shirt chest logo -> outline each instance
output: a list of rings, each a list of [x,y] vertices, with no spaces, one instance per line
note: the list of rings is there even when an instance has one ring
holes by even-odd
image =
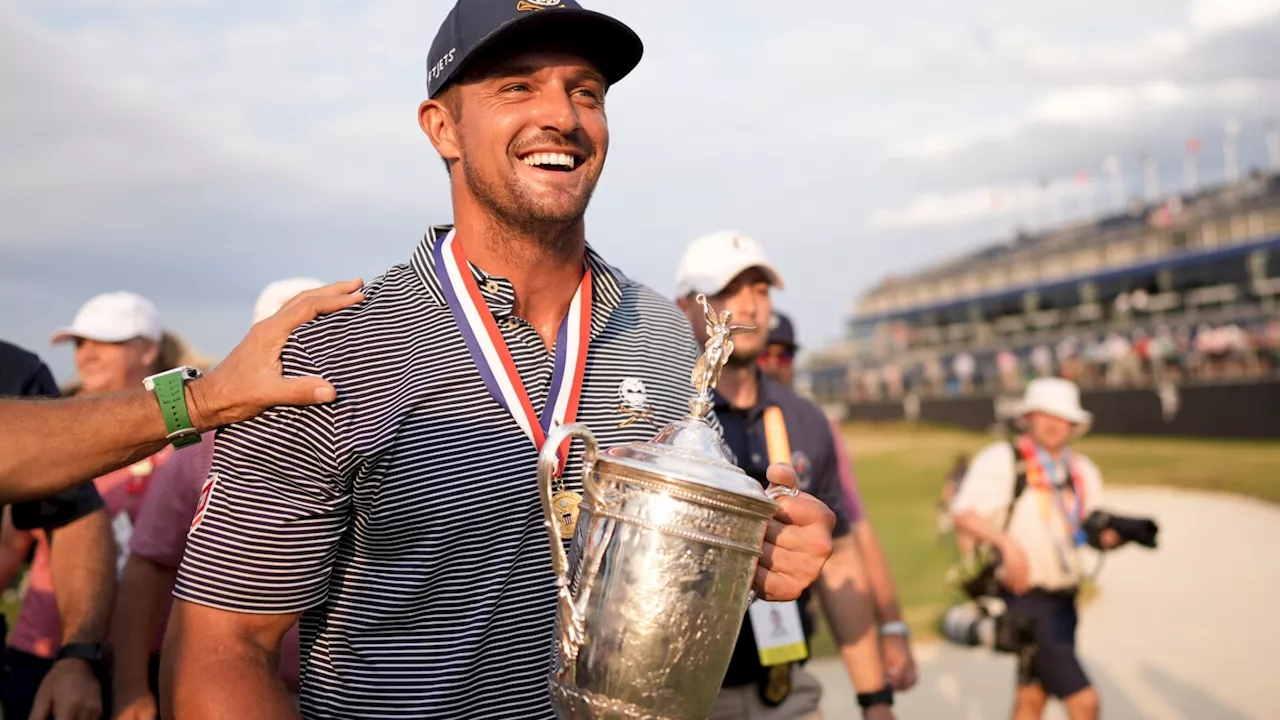
[[[652,408],[649,403],[647,395],[647,390],[643,382],[637,378],[624,378],[620,383],[616,391],[618,402],[616,412],[624,417],[616,427],[624,428],[639,421],[645,421],[652,422]]]

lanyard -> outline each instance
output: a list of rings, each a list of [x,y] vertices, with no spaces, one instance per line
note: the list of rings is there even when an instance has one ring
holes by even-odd
[[[1064,448],[1062,452],[1061,465],[1072,485],[1074,500],[1072,509],[1067,508],[1063,491],[1057,482],[1059,466],[1044,449],[1033,442],[1036,458],[1047,485],[1052,491],[1056,502],[1063,516],[1069,524],[1074,545],[1078,548],[1086,543],[1086,537],[1081,524],[1081,514],[1083,503],[1076,470],[1069,451]]]
[[[539,452],[553,426],[574,422],[578,407],[589,342],[592,296],[590,267],[584,267],[584,276],[559,327],[555,344],[554,371],[547,400],[541,415],[536,413],[505,341],[467,263],[462,246],[453,230],[433,250],[437,269],[442,271],[442,288],[448,304],[479,373],[492,397],[508,412]],[[566,448],[560,448],[560,468],[562,472],[566,456]]]

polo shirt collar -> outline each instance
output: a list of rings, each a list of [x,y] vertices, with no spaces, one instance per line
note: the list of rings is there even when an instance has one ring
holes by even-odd
[[[592,272],[592,302],[591,335],[594,339],[604,330],[612,314],[620,305],[622,294],[618,275],[588,243],[586,247],[586,260]],[[439,242],[443,242],[452,229],[452,225],[436,225],[430,227],[415,251],[410,264],[433,302],[442,306],[448,305],[442,289],[440,273],[444,271],[436,267],[434,249]],[[469,267],[485,300],[497,321],[512,316],[515,298],[514,288],[507,279],[489,275],[468,261]]]

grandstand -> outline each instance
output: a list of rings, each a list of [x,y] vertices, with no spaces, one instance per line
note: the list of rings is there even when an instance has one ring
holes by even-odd
[[[807,365],[808,392],[826,406],[894,399],[915,394],[943,396],[1013,391],[1030,375],[1065,374],[1085,384],[1159,382],[1174,372],[1179,382],[1206,372],[1274,372],[1280,344],[1280,324],[1274,321],[1280,289],[1280,175],[1255,172],[1240,182],[1147,204],[1135,201],[1127,212],[1015,239],[903,276],[884,280],[858,300],[843,342],[815,354]]]

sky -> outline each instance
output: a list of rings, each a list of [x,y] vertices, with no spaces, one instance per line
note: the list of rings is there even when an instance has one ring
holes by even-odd
[[[588,240],[615,266],[667,296],[673,292],[675,266],[685,245],[700,234],[732,228],[761,240],[787,283],[774,302],[795,318],[802,345],[813,348],[838,338],[855,299],[885,277],[918,269],[1008,237],[1016,225],[1039,227],[1106,210],[1113,198],[1103,159],[1115,156],[1126,196],[1144,192],[1142,157],[1151,157],[1162,192],[1181,187],[1187,138],[1199,138],[1198,174],[1201,185],[1223,181],[1225,124],[1234,118],[1241,168],[1267,165],[1264,124],[1280,113],[1280,0],[977,0],[903,0],[893,3],[624,0],[586,2],[629,23],[646,43],[641,65],[608,93],[611,152],[587,216]],[[425,55],[450,2],[393,0],[0,0],[0,337],[39,353],[64,383],[74,375],[70,348],[49,346],[47,337],[95,293],[128,288],[154,299],[165,323],[210,355],[224,355],[247,330],[256,294],[271,280],[298,275],[369,279],[407,259],[428,225],[451,220],[446,174],[414,117],[425,92]]]

